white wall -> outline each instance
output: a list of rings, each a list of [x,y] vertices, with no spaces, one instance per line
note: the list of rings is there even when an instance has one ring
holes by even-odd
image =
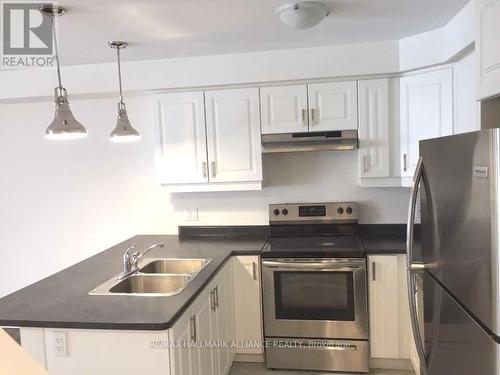
[[[403,72],[407,71],[444,63],[449,61],[461,54],[463,50],[471,47],[475,40],[475,25],[474,2],[470,1],[446,26],[399,40],[399,70]]]
[[[187,224],[264,224],[268,222],[267,205],[272,202],[330,200],[334,201],[355,200],[361,202],[361,221],[365,223],[404,223],[409,190],[402,188],[380,189],[362,189],[356,186],[357,166],[357,153],[320,153],[264,156],[265,189],[254,192],[178,194],[170,195],[154,182],[154,164],[152,106],[148,97],[136,97],[126,100],[130,118],[142,135],[141,142],[129,144],[112,144],[106,138],[116,123],[116,99],[74,100],[70,104],[76,117],[88,128],[89,134],[87,139],[63,142],[48,141],[43,138],[44,130],[53,117],[53,102],[0,105],[0,169],[2,173],[0,188],[0,222],[2,271],[0,275],[0,296],[7,294],[88,257],[136,234],[159,233],[176,233],[178,224],[185,224],[185,208],[198,207],[200,221]]]
[[[149,92],[153,90],[182,89],[203,86],[229,85],[271,81],[279,81],[390,73],[398,70],[398,41],[385,41],[380,42],[285,50],[223,55],[126,62],[126,53],[122,66],[124,74],[124,86],[127,91]],[[52,97],[57,74],[54,69],[30,69],[22,70],[0,71],[0,101],[17,101],[28,98]],[[62,67],[63,82],[70,96],[79,95],[103,95],[116,92],[117,88],[116,75],[116,64],[97,64]]]

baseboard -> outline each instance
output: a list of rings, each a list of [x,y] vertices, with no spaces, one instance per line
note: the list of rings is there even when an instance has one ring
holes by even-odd
[[[236,362],[246,362],[259,363],[263,363],[265,362],[265,358],[263,353],[261,354],[255,354],[237,353],[234,360]]]
[[[370,358],[370,368],[384,369],[407,370],[414,370],[412,363],[409,359],[395,359],[375,358]]]

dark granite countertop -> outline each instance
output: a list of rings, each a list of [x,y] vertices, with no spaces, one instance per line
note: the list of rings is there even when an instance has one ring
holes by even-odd
[[[228,259],[232,255],[246,255],[259,254],[267,239],[267,235],[255,234],[250,236],[200,237],[185,237],[158,235],[146,235],[136,236],[92,257],[49,277],[0,299],[0,326],[100,329],[133,330],[165,330],[172,326]],[[159,242],[167,243],[165,247],[154,250],[145,257],[197,257],[214,259],[178,295],[165,297],[113,296],[90,296],[88,292],[121,272],[122,256],[125,249],[135,242],[139,251]]]
[[[406,254],[406,225],[402,224],[382,224],[380,225],[373,224],[369,225],[358,225],[358,234],[365,248],[367,255],[384,254]]]
[[[259,255],[265,245],[268,237],[268,226],[255,226],[251,227],[205,227],[197,229],[181,227],[178,235],[142,235],[133,237],[111,248],[36,283],[0,299],[0,326],[133,330],[165,330],[171,327],[230,257],[234,255]],[[88,292],[121,272],[122,256],[125,249],[134,242],[140,251],[157,242],[166,242],[166,247],[153,250],[145,258],[169,257],[190,258],[197,257],[214,259],[178,295],[166,297],[113,296],[90,296]],[[404,225],[359,225],[359,236],[368,254],[404,254],[406,249]]]

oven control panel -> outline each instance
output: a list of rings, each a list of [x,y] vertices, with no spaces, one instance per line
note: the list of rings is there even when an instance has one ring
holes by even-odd
[[[337,223],[356,223],[358,219],[358,205],[354,202],[329,202],[327,203],[296,203],[274,204],[269,205],[269,213],[270,223],[290,224],[305,223],[316,223],[320,224]]]

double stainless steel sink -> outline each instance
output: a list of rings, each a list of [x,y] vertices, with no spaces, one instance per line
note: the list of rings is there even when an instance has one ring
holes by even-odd
[[[155,258],[148,258],[140,263],[138,271],[122,279],[114,277],[88,293],[92,295],[119,295],[142,296],[171,296],[180,293],[197,274],[210,263],[211,259]]]

